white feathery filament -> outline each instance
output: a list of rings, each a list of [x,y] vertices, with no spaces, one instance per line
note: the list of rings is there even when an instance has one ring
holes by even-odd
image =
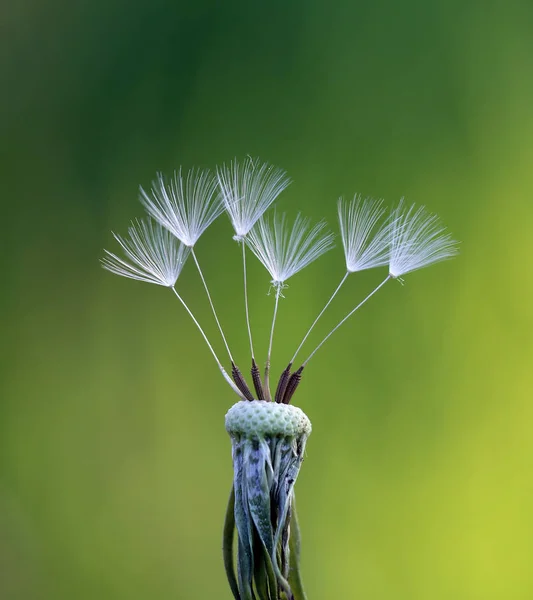
[[[202,234],[224,210],[224,204],[217,193],[217,180],[209,170],[191,169],[184,178],[181,168],[175,172],[169,185],[162,174],[158,174],[156,180],[152,183],[151,194],[146,193],[141,187],[141,201],[150,215],[184,244],[190,247],[194,246]]]
[[[458,253],[458,243],[447,233],[438,216],[427,212],[423,207],[416,208],[416,205],[411,205],[406,211],[402,200],[393,211],[391,217],[390,242],[390,256],[389,271],[391,276],[396,278],[413,271],[453,257]]]
[[[126,260],[105,249],[106,255],[101,261],[104,268],[115,274],[139,281],[170,287],[175,284],[181,272],[189,253],[189,249],[179,242],[166,230],[159,225],[150,220],[136,220],[128,230],[129,239],[125,239],[114,233],[113,234],[126,256]]]
[[[248,157],[240,164],[236,159],[231,162],[229,166],[224,165],[216,170],[223,201],[235,232],[235,239],[243,239],[258,220],[291,182],[285,171],[267,163],[263,163],[256,159]]]
[[[323,220],[310,228],[310,220],[303,218],[299,213],[290,229],[285,214],[279,215],[275,212],[272,220],[263,217],[249,233],[246,239],[247,244],[272,277],[272,284],[276,286],[282,286],[287,280],[333,247],[333,234],[324,232],[326,224]]]
[[[389,261],[390,221],[379,225],[381,219],[385,212],[382,200],[376,200],[369,198],[363,199],[356,195],[352,201],[347,204],[341,197],[338,202],[338,214],[340,230],[345,256],[347,271],[351,273],[386,265]]]

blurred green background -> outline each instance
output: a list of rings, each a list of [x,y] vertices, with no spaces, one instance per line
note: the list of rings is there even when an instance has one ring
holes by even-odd
[[[99,267],[103,247],[115,249],[110,230],[124,233],[131,218],[142,215],[137,185],[148,186],[156,171],[196,165],[210,166],[251,153],[285,168],[294,182],[277,205],[335,223],[337,197],[358,192],[395,202],[402,196],[438,212],[462,245],[459,259],[407,276],[405,287],[391,283],[312,360],[294,400],[312,419],[314,430],[297,488],[304,541],[303,572],[310,599],[349,598],[371,600],[517,600],[533,598],[532,281],[529,277],[533,243],[533,5],[518,1],[237,1],[12,1],[2,3],[1,115],[2,291],[0,298],[0,599],[230,599],[221,561],[221,527],[232,475],[229,439],[224,430],[224,414],[234,400],[187,315],[167,290],[114,277]],[[197,249],[230,343],[244,371],[248,362],[238,247],[223,216],[199,242]],[[274,349],[274,371],[281,369],[344,271],[339,247],[292,280],[282,303]],[[251,307],[258,348],[265,348],[272,304],[266,272],[253,262],[250,277]],[[382,278],[383,272],[354,276],[317,329],[314,342]],[[187,266],[179,286],[223,354],[193,263]]]

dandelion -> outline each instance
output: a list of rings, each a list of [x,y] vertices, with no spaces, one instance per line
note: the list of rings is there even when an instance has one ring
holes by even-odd
[[[312,424],[302,410],[291,403],[304,369],[314,355],[339,328],[390,280],[457,255],[457,245],[436,217],[415,206],[405,207],[402,201],[387,217],[382,201],[355,197],[350,203],[340,199],[338,205],[339,228],[344,252],[345,274],[302,340],[287,368],[281,373],[274,396],[270,390],[270,365],[279,300],[288,280],[333,247],[333,236],[322,221],[313,225],[299,214],[292,223],[275,211],[271,217],[264,214],[289,183],[283,170],[247,158],[242,164],[235,162],[218,169],[216,178],[207,171],[190,171],[185,177],[180,170],[169,184],[159,175],[149,195],[141,190],[143,202],[154,221],[137,221],[131,225],[128,239],[113,234],[124,254],[124,259],[107,250],[101,264],[110,272],[132,279],[170,288],[199,330],[226,381],[240,399],[226,413],[225,424],[231,439],[234,476],[224,527],[223,556],[228,581],[235,600],[306,600],[300,575],[300,542],[294,491]],[[197,241],[224,208],[230,217],[236,240],[242,244],[246,317],[252,360],[253,395],[232,357],[194,250]],[[255,361],[249,315],[246,275],[246,245],[268,271],[276,295],[263,376]],[[292,371],[294,361],[318,321],[340,291],[351,273],[387,266],[387,276],[343,318],[329,332],[296,370]],[[195,316],[175,286],[190,253],[201,278],[231,362],[231,378]]]

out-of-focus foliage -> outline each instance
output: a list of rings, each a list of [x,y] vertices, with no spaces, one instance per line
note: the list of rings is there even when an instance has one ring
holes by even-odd
[[[230,441],[223,428],[224,413],[235,400],[178,301],[166,290],[113,277],[97,264],[103,247],[115,249],[110,230],[125,233],[130,219],[142,214],[137,185],[148,186],[157,169],[168,173],[179,164],[209,166],[250,154],[284,167],[295,181],[277,203],[282,208],[335,222],[337,197],[358,192],[395,202],[402,196],[439,214],[462,244],[460,258],[408,276],[404,287],[391,283],[324,347],[310,364],[294,400],[310,416],[314,427],[297,489],[303,540],[303,572],[310,599],[349,598],[371,600],[525,600],[533,597],[532,435],[533,285],[530,275],[533,214],[533,7],[526,2],[318,1],[101,1],[28,0],[2,3],[1,124],[2,280],[0,302],[0,598],[7,600],[118,600],[230,598],[220,556],[222,521],[231,479]],[[228,220],[223,216],[196,247],[229,340],[243,371],[248,365],[239,255]],[[340,246],[294,279],[281,302],[273,368],[280,371],[344,271]],[[257,348],[265,348],[273,303],[266,272],[255,262],[250,264],[251,309]],[[381,279],[382,273],[355,274],[311,337],[316,341]],[[200,283],[190,263],[180,279],[180,288],[223,353]]]

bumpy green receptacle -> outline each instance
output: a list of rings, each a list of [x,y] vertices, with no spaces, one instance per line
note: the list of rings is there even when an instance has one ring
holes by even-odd
[[[288,405],[256,400],[238,402],[226,413],[226,428],[232,439],[234,476],[234,487],[230,500],[224,533],[224,559],[229,582],[236,600],[278,600],[282,598],[290,600],[304,600],[299,571],[299,552],[290,552],[289,546],[300,547],[291,543],[291,530],[297,526],[294,504],[294,486],[303,458],[307,439],[311,432],[311,423],[301,409]],[[237,530],[238,546],[236,576],[233,566],[233,529],[235,524]]]
[[[226,429],[230,435],[259,436],[274,435],[295,437],[300,436],[308,437],[312,431],[311,422],[302,410],[296,406],[256,400],[251,402],[247,401],[241,401],[232,406],[227,413],[225,419]]]

